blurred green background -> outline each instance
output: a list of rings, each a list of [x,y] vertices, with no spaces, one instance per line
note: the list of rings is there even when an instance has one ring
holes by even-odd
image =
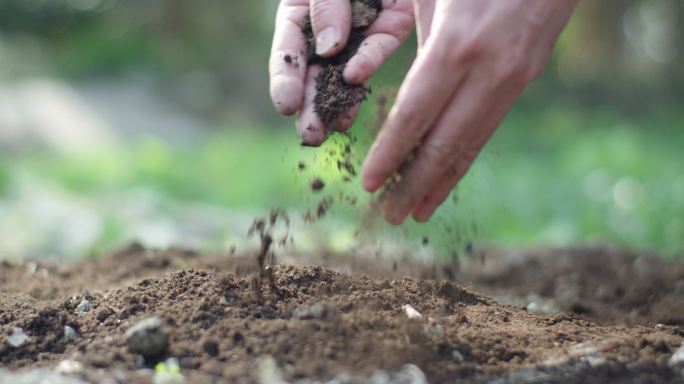
[[[316,206],[324,195],[355,194],[359,204],[339,204],[321,221],[310,226],[296,219],[296,243],[305,248],[350,249],[356,242],[354,235],[366,215],[369,197],[362,193],[357,180],[345,184],[327,154],[343,145],[340,137],[319,150],[299,148],[292,120],[275,114],[268,98],[267,62],[276,1],[92,0],[0,0],[0,258],[40,257],[70,259],[103,252],[133,238],[158,247],[177,245],[218,252],[249,243],[245,235],[251,219],[275,205],[286,207],[295,218]],[[657,252],[671,259],[684,255],[684,106],[684,2],[677,0],[582,1],[559,43],[547,70],[519,101],[456,192],[429,225],[408,224],[398,229],[377,223],[363,227],[364,241],[385,244],[391,252],[412,248],[431,257],[461,253],[472,241],[478,246],[572,245],[602,243]],[[374,95],[393,96],[414,55],[415,41],[410,39],[373,80]],[[355,160],[360,162],[377,126],[378,103],[374,96],[363,107],[353,133],[359,139],[354,151]],[[308,182],[319,175],[329,184],[322,195],[310,193]],[[420,245],[426,236],[431,240],[429,253]],[[308,167],[298,171],[300,161]]]

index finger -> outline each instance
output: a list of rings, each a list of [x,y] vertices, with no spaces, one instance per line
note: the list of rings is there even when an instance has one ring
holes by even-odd
[[[400,88],[395,104],[368,155],[364,163],[362,175],[362,184],[367,191],[373,192],[380,188],[391,175],[398,170],[429,131],[442,112],[447,103],[456,92],[466,75],[467,67],[449,65],[448,54],[444,47],[436,47],[434,43],[419,52],[418,57],[412,66]]]
[[[292,115],[301,109],[304,92],[304,84],[307,62],[307,43],[305,35],[302,31],[305,19],[309,11],[309,0],[282,0],[277,11],[275,30],[269,63],[270,85],[270,93],[274,106],[279,113],[286,115]]]

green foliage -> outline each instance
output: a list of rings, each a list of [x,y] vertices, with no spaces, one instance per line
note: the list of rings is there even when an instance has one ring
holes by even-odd
[[[9,172],[7,164],[3,162],[4,163],[0,163],[0,196],[3,195],[10,184],[10,179]]]
[[[78,77],[102,74],[116,74],[132,68],[143,66],[153,70],[162,67],[162,63],[153,42],[144,35],[130,32],[121,33],[120,31],[99,27],[97,28],[90,28],[82,33],[70,35],[62,41],[56,44],[53,54],[54,60],[53,64],[55,71],[61,75],[71,77]]]
[[[674,255],[681,252],[684,235],[684,164],[680,160],[684,133],[671,127],[684,125],[684,118],[675,113],[638,121],[607,112],[581,113],[560,105],[542,111],[522,104],[515,108],[450,199],[438,212],[434,221],[426,225],[411,223],[398,229],[383,226],[380,230],[385,236],[413,237],[417,245],[424,235],[446,255],[462,252],[469,241],[502,245],[517,245],[541,242],[566,245],[602,241],[643,249],[655,249]],[[63,185],[76,194],[92,196],[141,188],[154,191],[166,209],[192,202],[201,202],[231,208],[247,208],[264,211],[275,205],[301,210],[313,208],[320,197],[309,191],[309,181],[316,175],[326,180],[326,193],[356,194],[362,203],[356,206],[338,206],[332,214],[339,219],[357,221],[362,217],[368,197],[357,183],[344,183],[329,152],[340,149],[340,139],[332,140],[320,149],[300,148],[293,130],[288,127],[272,130],[255,128],[238,130],[226,128],[206,137],[196,146],[175,146],[153,137],[130,143],[113,151],[87,156],[56,158],[52,155],[28,156],[5,164],[32,174],[41,179]],[[357,165],[363,157],[372,136],[368,129],[374,122],[375,105],[371,102],[364,107],[353,131],[360,140],[355,150]],[[97,248],[103,249],[115,245],[122,231],[116,220],[108,218]],[[299,161],[307,165],[304,172],[297,170]]]

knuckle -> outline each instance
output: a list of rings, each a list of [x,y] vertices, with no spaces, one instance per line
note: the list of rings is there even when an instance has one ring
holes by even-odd
[[[521,55],[515,54],[517,55],[504,55],[500,58],[493,77],[493,83],[494,87],[511,84],[517,86],[521,86],[529,82],[530,70],[529,60]]]
[[[425,142],[423,149],[425,155],[430,160],[423,162],[425,167],[434,167],[435,165],[440,168],[444,168],[451,163],[455,153],[454,147],[451,143],[444,141],[438,141],[433,140]]]
[[[365,50],[358,53],[355,65],[356,65],[365,73],[369,73],[374,71],[379,65],[378,60],[372,56],[372,50]]]
[[[443,203],[446,199],[451,191],[450,189],[443,189],[429,194],[425,199],[425,203],[429,205],[439,205]]]
[[[402,108],[398,108],[395,112],[395,116],[393,116],[393,121],[399,122],[404,128],[401,133],[405,135],[405,140],[409,142],[416,142],[422,135],[423,131],[422,127],[424,119],[419,111],[417,111],[415,106],[402,106]]]
[[[442,49],[442,64],[448,67],[452,67],[461,65],[472,60],[482,52],[484,48],[484,44],[481,39],[475,34],[469,33],[467,34],[452,34],[447,37],[447,40]]]

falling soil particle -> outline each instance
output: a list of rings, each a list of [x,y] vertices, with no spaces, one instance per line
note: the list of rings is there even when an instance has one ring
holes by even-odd
[[[325,183],[319,178],[314,178],[311,182],[310,187],[311,185],[311,190],[317,192],[323,190],[325,186]]]
[[[150,383],[149,370],[141,370],[136,354],[127,351],[125,331],[141,320],[157,315],[169,332],[169,346],[159,359],[176,358],[187,383],[222,382],[258,383],[260,363],[268,355],[284,381],[329,380],[342,372],[358,377],[369,377],[380,369],[392,374],[409,363],[421,368],[430,383],[466,382],[471,383],[671,383],[682,382],[680,371],[667,365],[684,340],[680,327],[667,325],[602,326],[572,313],[546,315],[531,313],[518,306],[503,305],[450,282],[402,277],[423,274],[424,268],[404,260],[398,265],[363,255],[302,255],[302,262],[316,262],[355,272],[347,275],[319,266],[275,265],[271,271],[280,293],[260,286],[262,301],[256,301],[250,285],[251,273],[235,273],[246,260],[253,260],[254,254],[233,257],[201,255],[175,250],[164,252],[133,248],[122,252],[61,267],[39,262],[37,268],[49,270],[50,279],[37,279],[22,267],[0,265],[0,335],[10,335],[15,327],[22,329],[31,339],[17,348],[2,342],[0,356],[4,370],[53,369],[63,360],[75,360],[83,366],[79,376],[88,382]],[[643,280],[653,285],[670,284],[670,279],[682,266],[646,260],[637,263]],[[97,321],[94,310],[80,317],[73,312],[87,290],[94,308],[115,308],[115,313],[103,322]],[[651,306],[646,291],[640,301],[634,297],[629,310],[609,300],[602,305],[623,314]],[[80,337],[71,340],[62,333],[65,324],[78,330]],[[408,304],[423,316],[410,320],[401,307]],[[629,275],[615,274],[611,284],[630,284]],[[175,260],[185,260],[188,269],[174,271]],[[603,252],[587,252],[593,260],[603,260]],[[565,264],[569,273],[575,264]]]
[[[314,99],[314,110],[321,119],[328,130],[332,130],[332,124],[336,122],[340,117],[347,116],[350,110],[366,99],[370,89],[361,85],[351,85],[345,82],[342,75],[346,64],[358,50],[365,37],[364,30],[375,21],[382,10],[382,0],[351,0],[352,12],[352,29],[346,46],[336,56],[325,58],[315,55],[315,40],[310,17],[306,18],[303,32],[307,38],[309,55],[308,65],[319,65],[323,68],[315,79],[316,85],[316,95]]]
[[[317,218],[320,218],[324,217],[329,210],[331,208],[334,201],[331,197],[326,197],[320,201],[317,207],[316,214]]]

